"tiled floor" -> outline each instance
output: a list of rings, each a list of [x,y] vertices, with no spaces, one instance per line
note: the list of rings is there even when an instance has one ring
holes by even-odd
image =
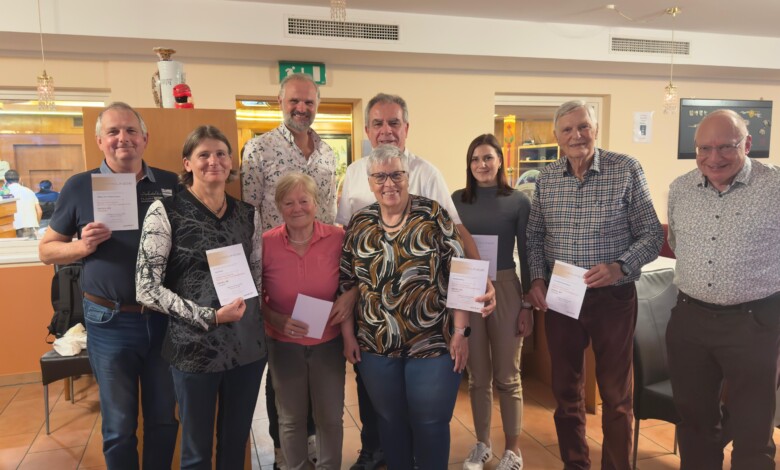
[[[0,470],[13,469],[49,470],[80,469],[105,469],[102,457],[99,408],[96,385],[89,376],[76,381],[76,403],[72,404],[62,396],[62,382],[50,385],[51,419],[51,436],[45,434],[42,389],[40,384],[0,387]],[[524,382],[524,431],[521,437],[521,446],[526,470],[559,469],[563,466],[558,458],[557,441],[552,418],[553,401],[548,386],[527,378]],[[639,450],[639,468],[646,470],[679,468],[679,458],[672,453],[674,429],[672,425],[657,421],[643,421],[641,427]],[[462,469],[462,463],[475,440],[466,384],[462,383],[451,426],[450,469]],[[345,432],[343,469],[348,469],[353,462],[359,448],[359,422],[353,372],[348,367],[344,421]],[[272,444],[267,432],[268,422],[265,410],[265,400],[262,391],[254,417],[252,432],[252,456],[254,469],[270,469],[273,457]],[[598,468],[601,455],[599,443],[602,437],[599,416],[589,416],[587,427],[594,468]],[[495,455],[503,455],[503,439],[499,420],[494,419],[493,437]],[[497,457],[486,465],[486,469],[494,469],[497,463]],[[777,443],[780,435],[776,430],[775,439]],[[499,417],[497,408],[494,417]]]

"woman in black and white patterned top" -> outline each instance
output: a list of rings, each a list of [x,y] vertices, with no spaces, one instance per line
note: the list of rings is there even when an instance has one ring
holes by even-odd
[[[230,141],[213,126],[201,126],[193,131],[184,143],[182,182],[187,189],[173,196],[154,202],[150,207],[143,224],[136,274],[137,300],[144,305],[171,316],[163,347],[163,355],[170,363],[182,424],[182,468],[211,468],[214,423],[217,410],[217,468],[243,468],[244,450],[266,360],[266,344],[258,298],[237,299],[221,307],[211,276],[206,251],[234,245],[241,245],[259,292],[261,292],[261,232],[252,207],[225,194],[225,183],[233,177]]]

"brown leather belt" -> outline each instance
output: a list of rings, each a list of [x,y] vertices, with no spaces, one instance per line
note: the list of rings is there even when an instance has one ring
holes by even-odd
[[[98,305],[111,309],[117,309],[117,303],[107,299],[84,292],[83,295],[86,299]],[[145,309],[144,305],[136,304],[120,304],[118,309],[120,312],[133,313],[144,313]]]

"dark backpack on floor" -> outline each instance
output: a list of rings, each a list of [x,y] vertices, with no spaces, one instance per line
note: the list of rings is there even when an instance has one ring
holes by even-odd
[[[55,273],[52,280],[51,293],[51,299],[54,312],[51,323],[48,327],[47,343],[51,344],[50,337],[61,338],[67,330],[78,323],[84,324],[84,317],[82,300],[83,296],[80,285],[80,279],[82,268],[81,262],[72,264],[55,266]]]

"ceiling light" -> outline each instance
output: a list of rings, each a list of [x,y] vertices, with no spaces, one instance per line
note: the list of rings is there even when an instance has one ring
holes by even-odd
[[[40,0],[37,0],[37,7],[39,27],[39,32],[43,70],[43,74],[37,77],[37,88],[39,109],[43,111],[53,111],[56,109],[55,102],[55,97],[54,80],[52,76],[48,75],[45,69],[45,56],[44,52],[42,28],[41,15]]]
[[[679,96],[677,86],[674,85],[673,80],[673,73],[675,49],[675,29],[673,26],[672,33],[672,39],[670,47],[670,79],[668,85],[664,87],[663,112],[666,114],[675,114],[678,109]],[[676,6],[667,9],[664,13],[672,16],[673,20],[681,13],[681,9]]]
[[[345,22],[346,20],[346,0],[330,0],[330,12],[332,21]]]

